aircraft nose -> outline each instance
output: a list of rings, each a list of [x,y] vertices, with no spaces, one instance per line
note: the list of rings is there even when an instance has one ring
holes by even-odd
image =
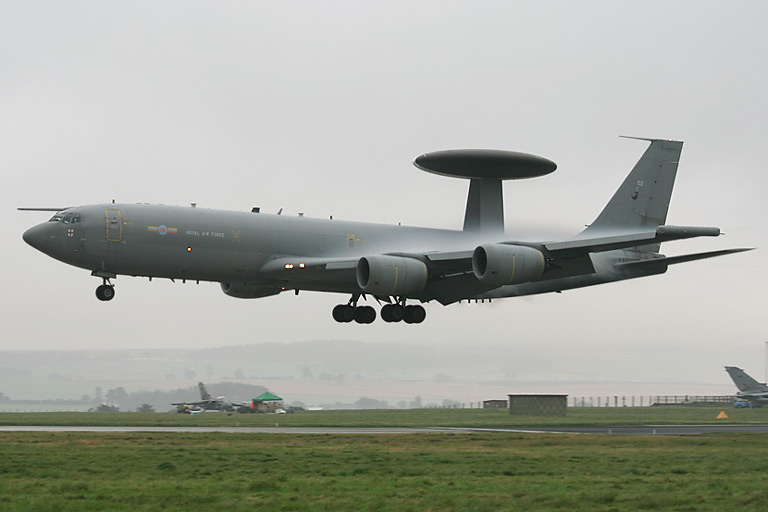
[[[44,252],[44,248],[47,238],[45,225],[39,224],[25,231],[22,236],[23,240],[32,247]]]

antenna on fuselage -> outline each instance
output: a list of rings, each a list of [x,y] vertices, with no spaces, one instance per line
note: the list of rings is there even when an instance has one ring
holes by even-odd
[[[469,232],[504,232],[504,223],[502,181],[507,180],[532,178],[549,174],[557,168],[555,163],[545,158],[530,154],[499,150],[462,149],[431,152],[417,157],[413,163],[417,168],[438,175],[461,178],[470,180],[466,206],[463,230]]]
[[[65,210],[71,207],[43,207],[39,208],[31,207],[20,207],[16,210],[23,211],[36,211],[53,212],[57,212]]]

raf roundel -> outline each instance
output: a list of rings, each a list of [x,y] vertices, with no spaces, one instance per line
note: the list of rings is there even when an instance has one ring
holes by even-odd
[[[169,228],[165,225],[161,225],[159,226],[148,226],[148,232],[158,233],[159,235],[164,236],[170,234],[178,234],[178,228]]]

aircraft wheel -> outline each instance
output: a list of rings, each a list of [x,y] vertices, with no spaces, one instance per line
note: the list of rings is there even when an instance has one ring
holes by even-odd
[[[357,323],[364,324],[369,324],[373,322],[376,318],[376,313],[375,309],[369,306],[359,306],[354,311],[354,319]]]
[[[115,291],[113,286],[104,284],[97,287],[96,292],[96,296],[99,300],[104,301],[109,301],[113,299],[115,295]]]
[[[384,321],[389,322],[398,322],[402,320],[404,315],[404,310],[402,306],[394,304],[383,306],[381,310],[381,316]]]
[[[332,314],[335,321],[342,323],[346,323],[350,322],[354,319],[355,315],[355,311],[353,307],[349,305],[341,304],[334,307]]]
[[[406,323],[412,324],[416,323],[417,324],[423,322],[426,317],[426,313],[425,309],[421,306],[416,305],[414,306],[406,306],[404,313],[404,318],[403,318]]]

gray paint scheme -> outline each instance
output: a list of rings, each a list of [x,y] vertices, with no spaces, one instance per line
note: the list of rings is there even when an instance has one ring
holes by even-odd
[[[417,168],[437,175],[469,179],[470,183],[465,212],[464,231],[504,232],[504,224],[502,180],[523,179],[542,176],[555,171],[557,167],[554,162],[539,156],[516,152],[496,150],[449,150],[427,153],[416,158],[414,164]]]
[[[179,402],[170,404],[178,407],[176,409],[180,412],[187,410],[216,411],[233,411],[242,406],[241,404],[234,404],[226,400],[223,396],[217,397],[213,397],[206,389],[203,382],[197,382],[201,397],[200,401]]]
[[[745,400],[757,402],[768,402],[768,386],[764,383],[759,383],[740,368],[727,366],[726,365],[725,369],[739,390],[736,396]]]
[[[523,153],[499,150],[465,150],[449,150],[427,153],[416,158],[413,163],[418,168],[428,172],[444,176],[472,179],[510,180],[537,177],[554,172],[557,167],[555,163],[545,158],[539,156]]]
[[[649,139],[649,147],[599,216],[587,229],[569,241],[518,242],[504,234],[500,179],[492,178],[480,186],[491,191],[473,197],[475,186],[485,179],[472,178],[463,231],[443,230],[291,216],[145,204],[104,204],[66,208],[49,221],[31,228],[22,235],[27,243],[62,262],[86,269],[105,280],[121,275],[220,282],[226,294],[243,298],[262,297],[293,289],[353,294],[350,303],[356,306],[358,296],[365,293],[360,280],[360,262],[363,257],[385,277],[367,294],[403,305],[406,299],[439,302],[445,305],[465,299],[487,299],[545,293],[664,273],[669,264],[729,254],[749,249],[729,249],[667,258],[658,251],[662,242],[701,236],[719,236],[719,228],[676,227],[664,225],[683,142]],[[541,268],[526,280],[520,268],[538,264],[529,254],[540,254]],[[402,275],[408,270],[411,276],[425,267],[426,280],[410,279],[411,284],[403,288]],[[488,264],[485,280],[479,278],[478,265]],[[389,283],[397,293],[387,293]]]

